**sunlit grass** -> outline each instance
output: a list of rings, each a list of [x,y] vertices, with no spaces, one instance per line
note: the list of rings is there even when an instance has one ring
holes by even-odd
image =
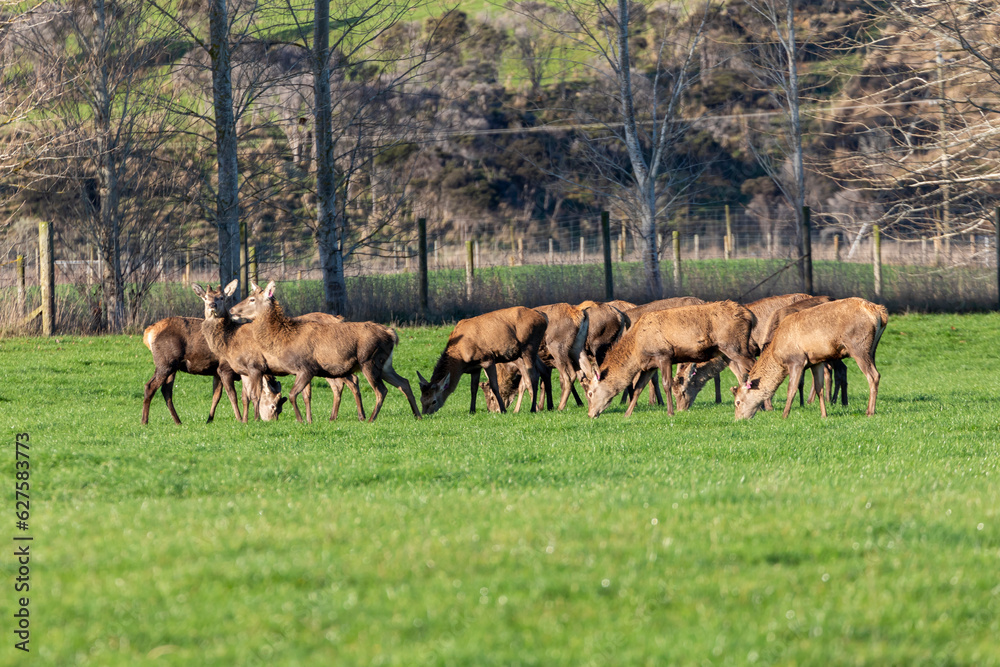
[[[0,411],[7,434],[31,433],[33,659],[40,664],[242,664],[762,664],[995,664],[999,661],[1000,453],[998,314],[960,316],[892,316],[877,357],[882,380],[876,417],[863,417],[867,386],[853,362],[849,362],[850,404],[821,421],[815,406],[759,415],[749,423],[733,423],[733,408],[700,397],[691,411],[671,417],[642,401],[630,420],[616,403],[597,421],[575,406],[560,414],[486,414],[469,415],[466,379],[439,413],[416,422],[400,392],[392,390],[376,425],[357,423],[347,396],[338,422],[324,421],[331,402],[324,382],[314,386],[314,423],[237,424],[224,400],[214,423],[206,426],[210,380],[180,374],[174,399],[185,425],[174,427],[158,395],[147,427],[139,426],[143,384],[152,374],[151,358],[138,336],[0,340]],[[394,364],[417,388],[416,370],[427,376],[448,335],[449,327],[402,329]],[[3,558],[0,569],[10,582],[14,560]],[[4,473],[12,484],[13,446]]]

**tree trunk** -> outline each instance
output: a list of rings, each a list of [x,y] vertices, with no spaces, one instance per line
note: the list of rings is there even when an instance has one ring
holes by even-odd
[[[640,233],[643,242],[642,257],[644,270],[646,277],[648,297],[651,302],[662,298],[663,288],[660,267],[656,220],[656,204],[655,189],[650,185],[643,194],[640,227]]]
[[[317,157],[317,193],[318,207],[316,233],[321,266],[326,310],[331,313],[342,314],[346,309],[346,284],[344,274],[341,231],[336,209],[336,184],[332,132],[332,111],[329,78],[329,0],[315,0],[313,69],[314,107]]]
[[[116,140],[111,125],[113,109],[109,83],[109,62],[106,6],[104,0],[94,0],[93,9],[96,35],[93,55],[96,59],[94,109],[94,120],[96,128],[98,163],[98,192],[97,213],[101,235],[104,239],[105,270],[102,281],[107,329],[114,332],[120,331],[125,323],[125,298],[121,264],[118,175],[116,162],[118,153]]]
[[[795,187],[793,207],[795,212],[798,229],[803,230],[804,218],[805,194],[802,137],[799,102],[799,87],[797,69],[797,49],[795,33],[794,0],[786,0],[786,19],[787,33],[785,47],[788,63],[789,84],[788,93],[788,106],[792,136],[793,168]],[[811,285],[811,265],[807,265],[807,250],[805,246],[808,237],[802,233],[799,268],[802,292],[809,292]]]
[[[216,221],[219,243],[219,278],[222,286],[239,277],[239,191],[236,130],[233,103],[230,56],[228,12],[226,0],[210,0],[210,49],[215,119],[218,178]]]

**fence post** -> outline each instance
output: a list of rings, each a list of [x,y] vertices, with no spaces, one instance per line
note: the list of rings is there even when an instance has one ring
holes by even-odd
[[[699,261],[700,257],[700,244],[699,235],[695,233],[694,238],[694,259]]]
[[[429,308],[428,295],[428,260],[427,249],[426,218],[418,218],[418,273],[419,307],[422,320],[426,320]]]
[[[673,279],[675,295],[681,295],[681,263],[680,240],[680,234],[678,230],[672,231],[673,243]]]
[[[804,206],[802,210],[802,254],[803,292],[813,295],[813,275],[811,233],[811,210],[809,206]]]
[[[998,309],[1000,309],[1000,207],[997,207],[995,211],[995,218],[994,220],[995,230],[994,249],[995,247],[996,258],[998,297]]]
[[[18,317],[23,317],[26,301],[26,288],[25,267],[24,256],[19,253],[16,258],[17,286],[17,313]]]
[[[189,248],[185,253],[184,283],[185,286],[190,286],[191,282],[191,251]]]
[[[549,236],[548,243],[548,261],[550,265],[554,263],[554,239]]]
[[[55,283],[52,227],[49,222],[39,221],[39,252],[42,319],[42,334],[46,336],[52,336],[55,330]]]
[[[874,288],[876,299],[881,301],[883,292],[882,287],[881,254],[881,241],[879,224],[873,225],[873,262]]]
[[[517,262],[518,266],[524,266],[524,241],[523,237],[517,238]]]
[[[467,299],[471,300],[473,293],[473,283],[475,263],[475,257],[473,241],[466,241],[466,281]]]
[[[841,261],[840,248],[840,235],[835,233],[833,237],[834,249],[834,257],[835,261],[839,262]]]
[[[724,243],[724,256],[727,261],[732,258],[733,245],[730,207],[727,203],[725,206],[725,213],[726,233]]]
[[[581,265],[585,262],[585,239],[581,234],[579,241],[579,252],[580,256],[579,259]]]
[[[248,247],[248,261],[249,265],[248,276],[248,286],[250,280],[254,283],[259,283],[258,264],[257,260],[256,245]]]
[[[604,257],[605,289],[606,301],[610,301],[614,300],[613,292],[612,253],[610,231],[610,220],[608,211],[602,211],[601,216],[601,221]]]
[[[618,261],[623,263],[625,259],[626,243],[626,230],[625,221],[623,217],[620,227],[620,233],[618,243]]]
[[[240,257],[240,271],[239,275],[240,285],[240,292],[241,298],[246,298],[249,294],[249,273],[247,228],[245,220],[241,220],[239,229],[240,231],[240,243],[239,247]]]

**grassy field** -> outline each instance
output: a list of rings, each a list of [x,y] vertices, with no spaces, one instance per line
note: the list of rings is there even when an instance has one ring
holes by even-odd
[[[850,405],[821,422],[816,405],[734,424],[731,404],[716,406],[701,396],[691,411],[671,417],[642,403],[630,420],[617,405],[593,422],[580,407],[558,414],[468,415],[468,381],[463,382],[442,411],[417,423],[399,391],[391,393],[376,425],[357,423],[347,397],[338,422],[237,424],[226,404],[206,426],[210,381],[185,375],[178,377],[174,400],[185,425],[174,427],[158,395],[147,428],[139,425],[143,384],[152,374],[151,358],[138,336],[0,340],[0,413],[7,437],[3,480],[14,485],[14,433],[31,434],[31,664],[61,665],[540,664],[999,664],[1000,649],[1000,451],[998,314],[893,316],[878,353],[882,384],[876,417],[863,417],[867,384],[849,361]],[[415,370],[428,373],[448,334],[445,328],[402,329],[395,366],[416,385]],[[22,662],[13,637],[15,560],[10,547],[0,561],[5,586],[2,665]],[[317,382],[315,413],[329,411],[329,392]],[[10,489],[7,539],[18,534]]]

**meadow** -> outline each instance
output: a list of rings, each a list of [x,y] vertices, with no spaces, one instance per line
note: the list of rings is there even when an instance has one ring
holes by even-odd
[[[139,336],[0,339],[0,412],[5,433],[4,485],[14,486],[14,434],[31,435],[31,659],[44,665],[559,664],[1000,664],[1000,451],[998,314],[892,315],[877,356],[882,378],[876,417],[863,417],[867,384],[849,360],[850,403],[820,420],[818,406],[794,407],[787,422],[775,411],[735,424],[731,400],[717,407],[704,392],[690,411],[671,417],[642,401],[629,420],[617,402],[596,421],[575,405],[563,413],[522,414],[469,414],[467,378],[440,412],[416,422],[401,394],[393,389],[376,424],[358,424],[348,395],[337,422],[325,421],[331,398],[325,383],[315,383],[313,425],[297,424],[287,411],[277,423],[237,423],[224,400],[213,424],[205,424],[211,380],[179,374],[174,399],[184,425],[175,427],[157,394],[148,427],[139,426],[143,387],[154,367]],[[402,327],[394,366],[417,387],[416,370],[428,374],[447,337],[448,327]],[[16,563],[10,548],[0,560],[4,582],[1,664],[21,663],[12,633]],[[17,536],[12,491],[8,491],[7,539]]]

